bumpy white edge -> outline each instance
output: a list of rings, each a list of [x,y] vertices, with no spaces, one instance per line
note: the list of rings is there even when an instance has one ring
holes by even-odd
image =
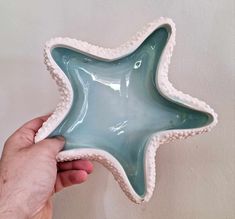
[[[73,49],[97,58],[103,60],[111,61],[125,56],[135,51],[148,36],[156,29],[163,26],[167,28],[169,32],[168,42],[164,50],[157,70],[158,72],[156,82],[159,92],[165,97],[171,100],[191,108],[207,113],[211,116],[212,122],[204,127],[192,129],[176,130],[163,131],[153,135],[146,146],[145,157],[145,175],[146,191],[143,196],[139,196],[134,190],[131,185],[123,168],[117,160],[108,152],[98,149],[76,149],[60,152],[56,159],[59,161],[68,161],[78,159],[89,159],[97,161],[104,165],[108,169],[110,170],[122,189],[128,197],[131,200],[136,203],[141,203],[150,199],[154,191],[156,174],[155,159],[156,152],[159,145],[177,139],[183,139],[198,134],[209,131],[217,124],[217,115],[207,104],[180,91],[176,90],[168,80],[168,68],[175,43],[175,37],[176,31],[174,23],[171,19],[161,17],[161,18],[148,24],[141,32],[139,32],[129,41],[117,48],[112,49],[108,48],[104,48],[90,44],[86,42],[68,38],[55,38],[46,43],[45,52],[45,63],[53,78],[56,82],[59,88],[61,99],[53,114],[49,118],[43,125],[38,132],[35,138],[35,143],[47,137],[63,120],[71,107],[73,99],[73,93],[71,85],[68,79],[60,68],[56,64],[51,55],[51,50],[56,47],[60,46]]]

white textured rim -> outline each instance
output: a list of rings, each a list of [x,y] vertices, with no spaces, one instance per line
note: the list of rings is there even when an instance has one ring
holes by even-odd
[[[67,114],[72,105],[73,99],[73,91],[70,83],[68,79],[53,59],[51,55],[51,50],[56,47],[60,46],[73,49],[100,59],[109,61],[121,58],[135,51],[148,36],[156,29],[163,26],[167,28],[169,33],[169,38],[161,57],[157,71],[158,71],[156,82],[159,92],[167,98],[178,103],[182,103],[186,106],[209,114],[212,118],[212,122],[208,125],[200,128],[177,130],[171,130],[159,132],[152,136],[146,146],[145,157],[145,179],[146,191],[143,196],[139,196],[134,190],[131,185],[123,168],[117,160],[117,159],[107,152],[99,149],[76,149],[60,152],[57,157],[57,161],[68,161],[78,159],[89,159],[97,161],[104,165],[108,169],[110,170],[122,189],[128,197],[131,200],[136,203],[141,203],[150,199],[154,191],[156,174],[155,159],[156,152],[159,145],[177,139],[183,139],[198,134],[209,131],[217,124],[217,114],[206,103],[181,92],[175,89],[169,81],[168,78],[168,68],[175,43],[175,36],[176,32],[175,25],[171,19],[161,17],[161,18],[148,24],[129,41],[114,49],[104,48],[90,44],[86,42],[74,39],[66,38],[55,38],[46,43],[45,52],[45,63],[53,78],[56,82],[59,88],[61,100],[52,114],[39,130],[35,137],[35,143],[45,138],[60,124]]]

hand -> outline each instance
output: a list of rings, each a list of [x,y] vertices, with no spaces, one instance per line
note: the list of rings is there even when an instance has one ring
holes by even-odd
[[[0,164],[0,218],[16,219],[35,218],[50,218],[52,214],[52,209],[50,201],[50,198],[54,193],[59,191],[66,187],[84,182],[87,178],[88,174],[91,173],[93,168],[92,163],[86,160],[82,160],[60,163],[57,164],[56,160],[56,156],[63,147],[65,143],[63,137],[49,138],[34,144],[34,137],[37,131],[48,117],[40,117],[27,123],[15,132],[5,143]]]

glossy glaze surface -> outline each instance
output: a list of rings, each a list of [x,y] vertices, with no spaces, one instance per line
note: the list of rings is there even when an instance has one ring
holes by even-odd
[[[51,53],[54,60],[67,76],[72,86],[74,94],[74,98],[72,106],[68,114],[58,127],[56,128],[50,136],[63,135],[66,139],[65,151],[75,148],[94,148],[104,150],[110,153],[120,162],[124,169],[134,190],[140,195],[144,195],[145,190],[144,173],[144,160],[145,146],[150,136],[154,133],[165,130],[176,129],[186,129],[200,127],[209,123],[211,118],[205,113],[190,109],[181,105],[168,100],[161,96],[156,88],[155,79],[157,72],[156,70],[163,50],[168,40],[168,31],[164,28],[159,28],[152,33],[142,44],[139,48],[130,55],[114,61],[103,61],[70,49],[61,47],[54,48]]]

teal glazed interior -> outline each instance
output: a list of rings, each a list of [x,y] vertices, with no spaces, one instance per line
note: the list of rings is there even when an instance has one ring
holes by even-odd
[[[163,97],[156,88],[155,79],[157,73],[156,71],[161,55],[168,40],[169,34],[165,27],[161,27],[154,31],[133,53],[114,61],[107,61],[87,55],[77,51],[59,46],[53,49],[51,53],[54,60],[68,78],[72,86],[74,94],[74,99],[70,110],[68,114],[56,129],[52,132],[50,136],[63,135],[66,139],[66,144],[64,150],[68,150],[76,148],[91,148],[100,149],[108,152],[118,160],[124,169],[133,188],[139,196],[143,196],[145,192],[144,164],[145,146],[149,138],[152,134],[160,131],[176,129],[187,129],[201,127],[211,122],[211,118],[208,114],[188,108],[182,105],[183,103],[178,104]]]

